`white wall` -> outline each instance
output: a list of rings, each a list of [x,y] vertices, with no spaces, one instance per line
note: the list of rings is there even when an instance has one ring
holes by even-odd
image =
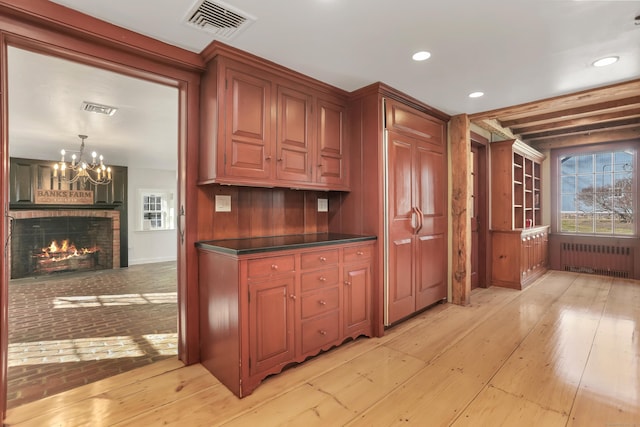
[[[152,190],[167,190],[173,193],[174,200],[177,201],[177,178],[176,171],[149,169],[137,169],[128,167],[128,245],[129,265],[169,261],[175,261],[177,257],[177,229],[166,230],[140,231],[138,219],[141,214],[139,195],[141,189]]]

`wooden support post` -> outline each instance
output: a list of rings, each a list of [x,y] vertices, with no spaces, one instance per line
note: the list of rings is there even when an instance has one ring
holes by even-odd
[[[452,235],[452,302],[461,305],[468,305],[470,301],[471,279],[471,223],[469,213],[470,155],[471,146],[470,135],[470,123],[467,114],[462,114],[451,118],[449,125],[449,130],[451,149],[452,178],[451,213]]]

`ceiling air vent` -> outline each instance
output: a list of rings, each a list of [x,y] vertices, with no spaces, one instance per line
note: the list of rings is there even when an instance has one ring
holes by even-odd
[[[230,40],[254,22],[255,18],[231,6],[219,1],[202,0],[197,2],[187,16],[187,22],[192,25],[225,39]]]
[[[118,108],[114,107],[100,104],[84,101],[83,100],[82,106],[82,110],[90,112],[98,113],[107,115],[111,116],[115,114]]]

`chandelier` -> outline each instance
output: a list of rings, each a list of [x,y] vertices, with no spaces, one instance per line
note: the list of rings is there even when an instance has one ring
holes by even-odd
[[[65,157],[66,153],[64,149],[61,150],[61,161],[54,164],[53,177],[56,178],[60,175],[60,180],[72,184],[79,181],[85,182],[88,181],[95,185],[105,185],[111,183],[112,179],[112,168],[104,166],[103,155],[98,155],[94,150],[91,154],[92,159],[89,163],[83,159],[85,144],[85,139],[89,137],[86,135],[78,135],[81,140],[79,155],[73,154],[70,163],[66,162]]]

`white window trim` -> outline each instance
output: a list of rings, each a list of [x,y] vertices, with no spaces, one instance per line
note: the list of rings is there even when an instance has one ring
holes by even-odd
[[[136,231],[152,232],[157,231],[172,230],[176,229],[174,193],[170,190],[164,189],[138,189],[137,200]],[[162,227],[156,228],[151,228],[148,221],[144,220],[144,199],[149,196],[157,196],[161,197],[162,201],[161,211],[162,215]]]

